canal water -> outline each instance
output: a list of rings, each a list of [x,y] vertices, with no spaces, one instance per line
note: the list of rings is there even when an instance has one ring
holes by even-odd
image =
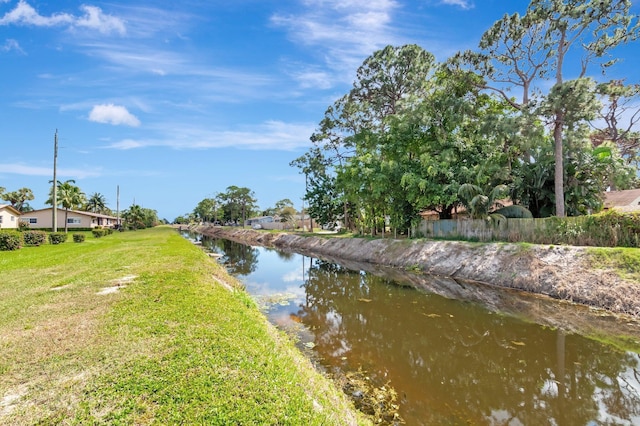
[[[219,259],[257,301],[273,324],[296,335],[300,346],[320,368],[332,375],[361,409],[375,415],[385,424],[432,425],[640,425],[640,361],[637,337],[612,342],[605,337],[594,338],[594,324],[607,324],[607,330],[623,330],[625,334],[637,332],[638,326],[589,309],[479,286],[464,294],[493,293],[483,301],[469,297],[454,299],[439,295],[429,290],[441,286],[442,280],[435,277],[426,285],[415,284],[431,278],[425,277],[411,279],[409,274],[394,276],[382,270],[365,271],[358,267],[260,247],[253,247],[225,240],[190,236],[202,240],[203,246],[222,255]],[[554,316],[561,319],[574,318],[560,326],[550,325]],[[577,330],[591,330],[591,338]],[[532,320],[531,311],[538,312],[537,320]],[[468,289],[471,284],[458,283]]]

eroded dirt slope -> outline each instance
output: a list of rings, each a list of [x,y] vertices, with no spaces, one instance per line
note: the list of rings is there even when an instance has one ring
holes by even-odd
[[[640,295],[637,295],[638,283],[623,279],[612,271],[593,269],[586,247],[501,244],[484,244],[448,241],[407,240],[311,237],[284,233],[269,233],[246,229],[232,229],[216,227],[204,227],[197,230],[204,234],[251,244],[278,248],[310,255],[421,271],[438,276],[479,282],[501,287],[516,289],[539,294],[640,317]]]

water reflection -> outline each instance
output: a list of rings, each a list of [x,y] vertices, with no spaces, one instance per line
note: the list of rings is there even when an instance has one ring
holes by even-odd
[[[399,395],[400,414],[407,424],[554,425],[640,424],[640,360],[637,354],[557,329],[526,322],[495,312],[480,304],[449,299],[409,287],[400,282],[360,271],[355,272],[335,263],[238,244],[223,240],[214,240],[209,243],[214,250],[224,253],[223,260],[232,273],[240,277],[250,292],[261,300],[278,295],[269,306],[268,317],[282,328],[303,325],[301,339],[314,344],[314,353],[328,371],[353,371],[362,369],[376,386],[392,386]]]

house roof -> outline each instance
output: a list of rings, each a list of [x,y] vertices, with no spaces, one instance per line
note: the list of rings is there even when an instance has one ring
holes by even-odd
[[[629,190],[615,191],[606,192],[605,195],[604,208],[627,208],[636,210],[640,210],[640,206],[637,202],[640,198],[640,189],[633,189]]]
[[[16,216],[20,216],[21,212],[9,204],[0,204],[0,210],[2,210],[4,209],[12,211]]]
[[[70,210],[69,209],[69,213],[77,214],[79,215],[88,216],[92,218],[100,218],[113,219],[117,219],[116,217],[88,211]],[[49,208],[40,209],[22,213],[23,216],[28,215],[31,213],[35,212],[48,211],[52,210],[52,207],[47,207]],[[58,208],[57,210],[62,213],[64,213],[66,209]]]

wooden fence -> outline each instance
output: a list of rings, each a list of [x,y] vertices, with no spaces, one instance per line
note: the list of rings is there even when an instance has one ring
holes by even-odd
[[[542,244],[563,244],[593,246],[624,247],[640,247],[640,228],[632,223],[627,223],[634,219],[629,215],[625,223],[625,216],[618,216],[619,220],[609,221],[605,217],[581,216],[561,219],[557,218],[535,219],[508,219],[495,222],[484,220],[451,220],[423,221],[416,227],[414,235],[418,237],[437,238],[457,238],[480,241],[528,242]]]
[[[534,241],[539,239],[543,235],[547,235],[552,228],[555,229],[556,225],[550,225],[549,221],[542,219],[508,219],[495,222],[484,220],[473,220],[466,219],[462,220],[425,220],[420,223],[416,229],[415,235],[425,237],[460,238],[471,239],[481,241],[490,241],[494,240],[503,241]]]

